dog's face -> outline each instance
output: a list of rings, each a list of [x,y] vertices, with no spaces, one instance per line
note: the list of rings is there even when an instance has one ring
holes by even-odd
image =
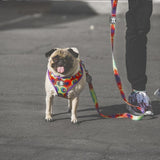
[[[55,75],[65,75],[65,76],[70,74],[74,72],[74,70],[76,70],[79,63],[78,64],[79,60],[79,54],[77,49],[75,48],[67,48],[63,49],[57,48],[58,49],[53,49],[46,53],[46,57],[48,57],[49,58],[48,67],[49,70],[53,70],[51,71],[54,72]]]

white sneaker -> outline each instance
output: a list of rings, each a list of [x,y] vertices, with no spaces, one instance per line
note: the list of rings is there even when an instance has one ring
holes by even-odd
[[[152,110],[151,102],[148,96],[145,91],[139,91],[133,90],[133,92],[129,95],[128,99],[129,103],[130,103],[136,106],[139,106],[139,108],[134,107],[127,105],[127,108],[130,112],[131,113],[135,115],[151,115],[149,116],[154,115],[153,111]]]

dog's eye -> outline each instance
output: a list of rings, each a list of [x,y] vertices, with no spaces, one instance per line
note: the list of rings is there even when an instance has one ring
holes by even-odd
[[[55,65],[53,62],[51,65],[54,69]]]
[[[59,60],[59,56],[58,55],[54,57],[51,59],[55,62],[57,62]]]

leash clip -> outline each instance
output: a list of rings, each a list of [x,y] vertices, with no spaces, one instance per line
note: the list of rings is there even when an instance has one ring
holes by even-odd
[[[86,79],[87,83],[91,83],[92,81],[92,77],[87,71],[86,74]]]
[[[80,62],[81,64],[84,68],[86,75],[86,79],[87,83],[91,83],[92,81],[92,76],[90,75],[83,62],[82,61]]]
[[[110,24],[116,24],[116,17],[112,16],[111,18],[110,16]]]

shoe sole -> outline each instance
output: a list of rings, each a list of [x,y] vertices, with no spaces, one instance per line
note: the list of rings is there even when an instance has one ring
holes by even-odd
[[[147,111],[143,114],[146,116],[153,116],[155,114],[151,111]]]
[[[132,114],[136,116],[143,116],[141,115],[149,116],[153,116],[155,114],[151,111],[147,111],[144,113],[139,113],[133,110],[131,106],[127,105],[127,107],[126,107],[128,111]]]

